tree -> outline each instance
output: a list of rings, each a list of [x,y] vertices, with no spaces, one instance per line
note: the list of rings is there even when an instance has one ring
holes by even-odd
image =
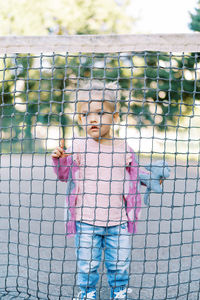
[[[103,0],[56,0],[58,1],[50,0],[6,0],[8,1],[0,0],[1,13],[1,17],[0,35],[45,35],[49,33],[60,34],[92,34],[125,33],[130,32],[134,19],[127,13],[130,0],[111,0],[107,1]]]
[[[16,136],[22,134],[25,141],[24,145],[32,152],[34,148],[31,128],[38,122],[48,126],[52,123],[61,126],[64,137],[67,129],[71,122],[67,111],[70,104],[69,92],[76,88],[76,78],[106,78],[107,81],[118,80],[122,89],[121,118],[125,120],[129,108],[129,116],[135,126],[139,129],[143,126],[154,126],[161,130],[169,129],[169,125],[176,126],[178,120],[186,115],[190,115],[193,110],[194,99],[200,99],[200,84],[197,79],[195,66],[199,63],[199,55],[194,53],[185,56],[158,52],[143,52],[132,55],[128,54],[120,57],[120,69],[117,55],[97,54],[94,58],[92,54],[83,55],[81,59],[79,54],[68,56],[56,54],[49,56],[42,55],[40,59],[31,55],[17,55],[15,62],[17,70],[17,75],[13,76],[8,68],[6,68],[8,79],[4,84],[4,89],[9,91],[4,96],[11,105],[2,107],[7,109],[7,114],[15,113],[16,131]],[[57,1],[49,0],[40,1],[40,0],[21,1],[11,0],[4,1],[0,0],[1,8],[1,23],[0,34],[25,34],[29,35],[42,34],[83,34],[116,33],[128,32],[134,19],[127,15],[128,0],[112,0],[108,1],[96,0],[61,0]],[[15,95],[11,92],[15,89],[16,79],[24,82],[22,91],[17,94],[26,106],[25,116],[15,108],[14,101]],[[11,119],[7,120],[3,118],[3,126],[6,130]],[[42,65],[47,63],[47,69]],[[23,123],[22,129],[18,124]]]
[[[98,0],[60,0],[56,1],[52,0],[36,0],[24,1],[8,0],[6,1],[0,0],[1,10],[1,20],[0,35],[6,35],[10,34],[17,35],[34,35],[57,34],[87,34],[110,33],[119,33],[128,32],[132,26],[133,18],[128,14],[127,10],[130,0],[112,0],[108,1]],[[32,136],[32,132],[33,124],[39,122],[48,126],[53,122],[61,125],[64,137],[69,120],[68,116],[64,111],[69,105],[69,96],[66,90],[73,86],[73,80],[66,78],[65,58],[60,55],[44,58],[50,70],[41,69],[35,66],[37,58],[31,55],[22,55],[18,54],[15,59],[13,68],[18,70],[13,79],[6,67],[6,73],[9,78],[5,85],[4,90],[9,89],[8,96],[11,104],[7,109],[7,115],[12,114],[15,116],[16,128],[16,140],[20,135],[24,141],[22,144],[25,149],[30,152],[34,151],[34,144]],[[79,57],[69,57],[67,63],[71,65],[68,69],[72,76],[77,76],[80,70],[82,76],[90,76],[91,66],[90,68],[91,58],[88,57],[84,63],[79,67]],[[22,100],[26,108],[26,112],[22,112],[16,109],[15,100],[15,95],[11,92],[14,90],[17,80],[23,82],[23,90],[17,93],[18,97]],[[3,118],[3,126],[6,130],[13,125],[11,118]],[[101,78],[105,75],[103,70],[96,70],[96,74]]]
[[[189,28],[194,31],[198,31],[199,33],[200,29],[200,1],[198,1],[198,8],[195,8],[195,13],[190,13],[191,21],[190,25],[189,23]]]
[[[137,71],[137,74],[133,81],[134,90],[133,91],[133,95],[138,101],[132,106],[132,110],[138,121],[138,126],[142,126],[153,125],[161,130],[169,129],[170,126],[176,126],[178,120],[192,113],[195,99],[200,99],[200,83],[196,79],[197,72],[195,67],[200,60],[198,54],[193,53],[189,55],[149,52],[141,53],[140,58],[140,66]],[[154,106],[154,110],[152,113],[152,106]]]
[[[13,68],[12,62],[10,58],[6,56],[0,57],[0,83],[1,81],[0,88],[0,126],[1,130],[0,141],[0,154],[2,151],[2,141],[4,140],[7,149],[9,152],[9,147],[11,143],[15,142],[18,135],[20,131],[19,127],[17,126],[20,122],[14,105],[13,104],[13,92],[15,84],[16,69]],[[11,126],[12,123],[12,128]]]
[[[137,100],[131,107],[133,115],[137,118],[137,127],[152,125],[161,130],[168,130],[170,126],[175,127],[179,121],[185,117],[192,117],[194,110],[195,100],[200,100],[200,85],[198,71],[198,65],[200,61],[200,53],[182,54],[151,52],[145,52],[141,53],[137,53],[133,62],[133,66],[135,67],[135,75],[132,82],[133,90],[132,96]],[[190,13],[191,19],[190,28],[195,31],[200,31],[200,0],[194,14]]]

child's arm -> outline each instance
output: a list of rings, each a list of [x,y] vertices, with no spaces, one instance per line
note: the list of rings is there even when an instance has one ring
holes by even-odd
[[[72,164],[72,162],[71,153],[65,153],[64,148],[64,140],[61,140],[60,147],[58,147],[53,151],[52,156],[54,172],[56,173],[59,180],[63,181],[67,181],[69,176],[69,171]]]

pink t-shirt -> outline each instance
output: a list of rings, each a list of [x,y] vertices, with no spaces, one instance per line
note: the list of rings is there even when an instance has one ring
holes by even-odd
[[[74,157],[80,169],[78,181],[78,194],[76,206],[76,220],[98,226],[113,226],[118,225],[127,221],[127,218],[123,196],[126,171],[126,167],[131,161],[131,153],[129,152],[129,148],[125,141],[113,140],[113,145],[104,145],[97,142],[91,138],[78,138],[73,141],[72,151]]]

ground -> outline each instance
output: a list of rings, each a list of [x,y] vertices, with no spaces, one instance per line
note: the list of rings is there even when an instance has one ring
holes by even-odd
[[[0,198],[1,208],[0,231],[0,291],[1,299],[72,299],[77,290],[75,285],[76,263],[73,238],[66,238],[63,218],[64,212],[66,184],[57,181],[52,169],[50,156],[28,155],[2,155],[1,160],[1,191]],[[169,299],[189,300],[198,299],[200,274],[200,223],[199,168],[197,162],[187,162],[172,159],[168,161],[172,168],[170,178],[164,182],[164,195],[151,194],[150,207],[143,206],[137,234],[132,236],[132,261],[130,269],[130,287],[132,291],[129,299],[154,299],[158,300]],[[105,268],[103,264],[100,269],[99,296],[101,300],[109,299],[109,289],[107,284]],[[20,296],[13,297],[10,295],[16,295],[16,291],[22,292]]]

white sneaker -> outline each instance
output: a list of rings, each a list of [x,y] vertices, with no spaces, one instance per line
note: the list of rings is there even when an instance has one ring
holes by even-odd
[[[73,300],[89,300],[96,299],[96,291],[94,290],[95,291],[90,291],[90,292],[86,294],[86,292],[82,291],[80,291],[76,298],[73,298]]]
[[[127,295],[127,294],[132,292],[132,289],[128,288],[129,289],[125,288],[124,289],[117,292],[114,292],[114,298],[115,300],[122,299],[126,299]]]

